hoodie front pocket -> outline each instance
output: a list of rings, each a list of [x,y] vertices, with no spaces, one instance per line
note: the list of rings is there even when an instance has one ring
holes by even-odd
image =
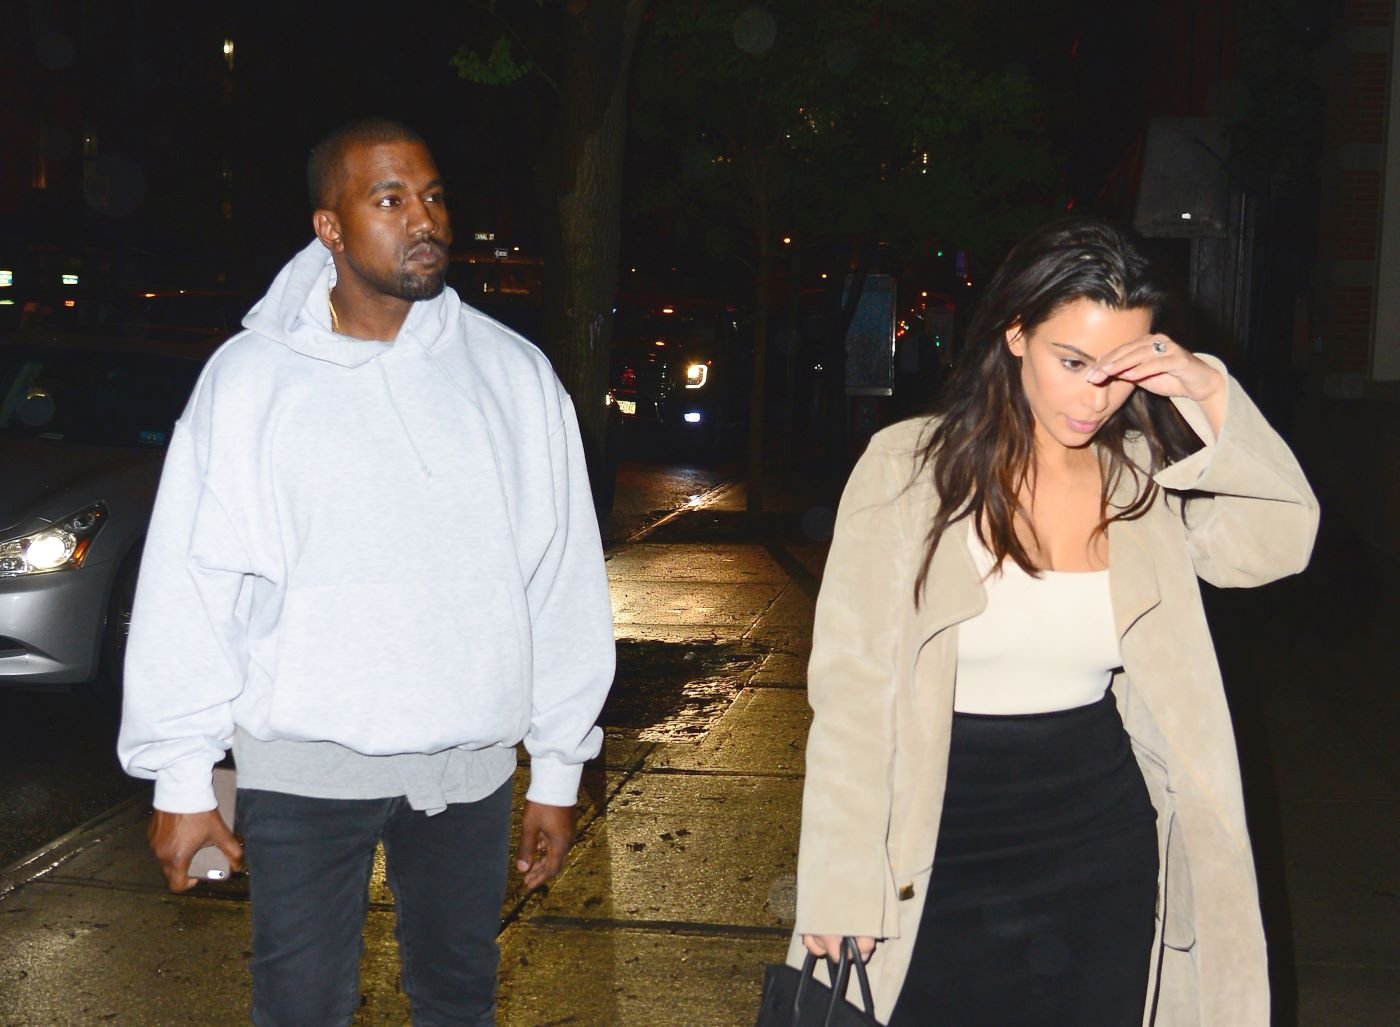
[[[293,587],[288,591],[279,624],[269,726],[282,737],[334,741],[370,755],[436,751],[456,745],[477,746],[517,740],[527,723],[530,705],[528,633],[511,587],[501,580],[452,580]]]

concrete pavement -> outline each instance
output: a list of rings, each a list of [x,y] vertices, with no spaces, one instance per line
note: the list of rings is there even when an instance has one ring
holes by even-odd
[[[609,554],[621,668],[600,758],[586,770],[580,838],[565,871],[546,894],[524,895],[515,885],[503,908],[501,1024],[740,1024],[753,1021],[764,963],[782,958],[793,910],[796,830],[807,714],[802,685],[816,580],[825,546],[800,534],[771,540],[743,539],[743,489],[735,487]],[[0,1026],[84,1024],[177,1025],[245,1023],[248,996],[246,891],[241,881],[201,886],[193,896],[165,893],[143,839],[146,804],[134,801],[6,872],[0,880]],[[408,1005],[399,985],[391,895],[377,866],[362,969],[363,1004],[357,1024],[407,1024]],[[674,686],[663,712],[646,693]],[[821,536],[830,511],[807,518]]]
[[[583,830],[566,870],[545,895],[510,894],[503,912],[501,1014],[502,1025],[740,1025],[753,1022],[764,963],[781,958],[792,919],[796,838],[807,713],[802,687],[811,615],[831,515],[828,503],[811,496],[769,494],[779,512],[756,529],[742,514],[743,489],[733,488],[612,552],[608,560],[621,657],[617,694],[608,707],[604,754],[586,773]],[[1395,757],[1394,625],[1400,621],[1394,570],[1367,558],[1345,540],[1327,536],[1308,575],[1261,590],[1208,595],[1237,722],[1273,957],[1278,1022],[1351,1027],[1400,1023],[1400,766]],[[246,1023],[247,908],[238,882],[179,897],[165,894],[145,848],[142,805],[133,803],[0,879],[0,1027],[81,1024],[177,1025]],[[363,967],[362,1025],[408,1023],[392,930],[392,897],[376,871]],[[665,691],[665,716],[648,704]]]

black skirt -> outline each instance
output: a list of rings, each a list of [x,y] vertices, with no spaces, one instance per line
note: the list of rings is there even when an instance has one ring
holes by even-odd
[[[913,950],[911,966],[889,1025],[1138,1025],[1146,1000],[1158,867],[1155,813],[1111,694],[1093,705],[1045,714],[1005,716],[954,714],[945,800],[929,892]]]

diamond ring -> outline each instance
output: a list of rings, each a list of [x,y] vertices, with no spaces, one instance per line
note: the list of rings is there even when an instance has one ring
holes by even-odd
[[[1164,341],[1158,340],[1152,343],[1152,350],[1158,355],[1165,355],[1168,351],[1167,345]]]

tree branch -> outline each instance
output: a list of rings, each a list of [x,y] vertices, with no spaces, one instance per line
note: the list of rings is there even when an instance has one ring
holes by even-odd
[[[557,96],[559,87],[555,80],[544,71],[540,62],[536,59],[520,34],[510,22],[496,11],[494,6],[477,0],[468,0],[467,6],[487,16],[499,24],[511,39],[521,48],[527,59],[539,75],[550,87]]]

